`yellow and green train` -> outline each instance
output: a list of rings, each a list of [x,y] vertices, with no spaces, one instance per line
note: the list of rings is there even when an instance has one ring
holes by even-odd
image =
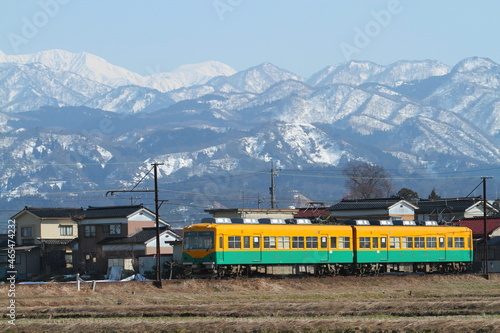
[[[365,225],[330,225],[269,223],[271,222],[234,223],[229,219],[223,219],[223,223],[215,223],[215,218],[207,222],[184,227],[183,242],[183,263],[188,273],[199,274],[212,274],[218,276],[244,275],[256,272],[281,271],[276,268],[289,268],[289,273],[309,272],[316,275],[361,274],[373,274],[393,271],[422,272],[462,272],[470,269],[473,257],[472,231],[464,227],[424,226]]]

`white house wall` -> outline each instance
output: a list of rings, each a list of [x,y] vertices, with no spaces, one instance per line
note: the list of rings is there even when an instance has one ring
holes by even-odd
[[[390,208],[389,211],[389,215],[393,216],[396,215],[413,215],[414,213],[414,209],[404,204],[397,204],[397,205]]]

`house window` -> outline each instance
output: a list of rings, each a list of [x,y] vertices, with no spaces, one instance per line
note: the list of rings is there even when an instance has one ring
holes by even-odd
[[[102,224],[102,232],[105,233],[109,233],[109,226],[108,224],[104,224],[103,226]]]
[[[72,254],[65,254],[65,261],[67,265],[71,265],[73,262],[73,258]]]
[[[63,236],[72,236],[73,234],[73,226],[61,225],[60,228],[60,235]]]
[[[111,224],[109,227],[109,231],[110,235],[121,235],[121,224]]]
[[[23,239],[22,241],[22,245],[34,245],[34,239]]]
[[[96,263],[97,261],[97,257],[95,253],[85,253],[85,259],[87,262],[91,262]]]
[[[84,236],[88,238],[95,237],[96,237],[96,226],[94,225],[86,225],[88,226],[84,226]]]
[[[21,236],[24,237],[32,237],[32,227],[21,227]]]

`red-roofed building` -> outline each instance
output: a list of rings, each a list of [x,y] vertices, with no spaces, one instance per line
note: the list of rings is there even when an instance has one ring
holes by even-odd
[[[488,235],[488,265],[490,273],[496,272],[500,272],[500,218],[486,218],[486,231]],[[484,252],[484,219],[477,216],[476,218],[466,219],[456,222],[455,225],[467,227],[472,230],[474,241],[474,255],[475,269],[479,270],[483,268]]]
[[[454,223],[457,225],[467,227],[472,230],[474,239],[483,238],[484,234],[484,218],[472,218],[470,219],[464,219]],[[487,228],[487,233],[491,239],[491,237],[500,236],[500,218],[487,218],[487,225],[486,230]]]
[[[330,216],[330,211],[324,205],[322,202],[310,202],[307,206],[302,208],[298,208],[297,212],[294,216],[294,218],[303,218],[311,220],[313,223],[324,220],[328,220]]]

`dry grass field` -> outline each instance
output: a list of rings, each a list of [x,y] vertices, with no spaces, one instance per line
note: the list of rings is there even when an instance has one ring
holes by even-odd
[[[80,292],[74,283],[55,283],[24,285],[16,285],[16,315],[15,326],[8,323],[9,285],[0,285],[0,301],[4,310],[0,332],[226,332],[500,332],[500,275],[494,275],[488,280],[476,275],[433,275],[417,276],[406,276],[303,278],[273,279],[266,278],[225,280],[206,280],[164,281],[162,289],[155,288],[151,282],[108,282],[98,283],[94,292],[90,283],[84,283]]]

